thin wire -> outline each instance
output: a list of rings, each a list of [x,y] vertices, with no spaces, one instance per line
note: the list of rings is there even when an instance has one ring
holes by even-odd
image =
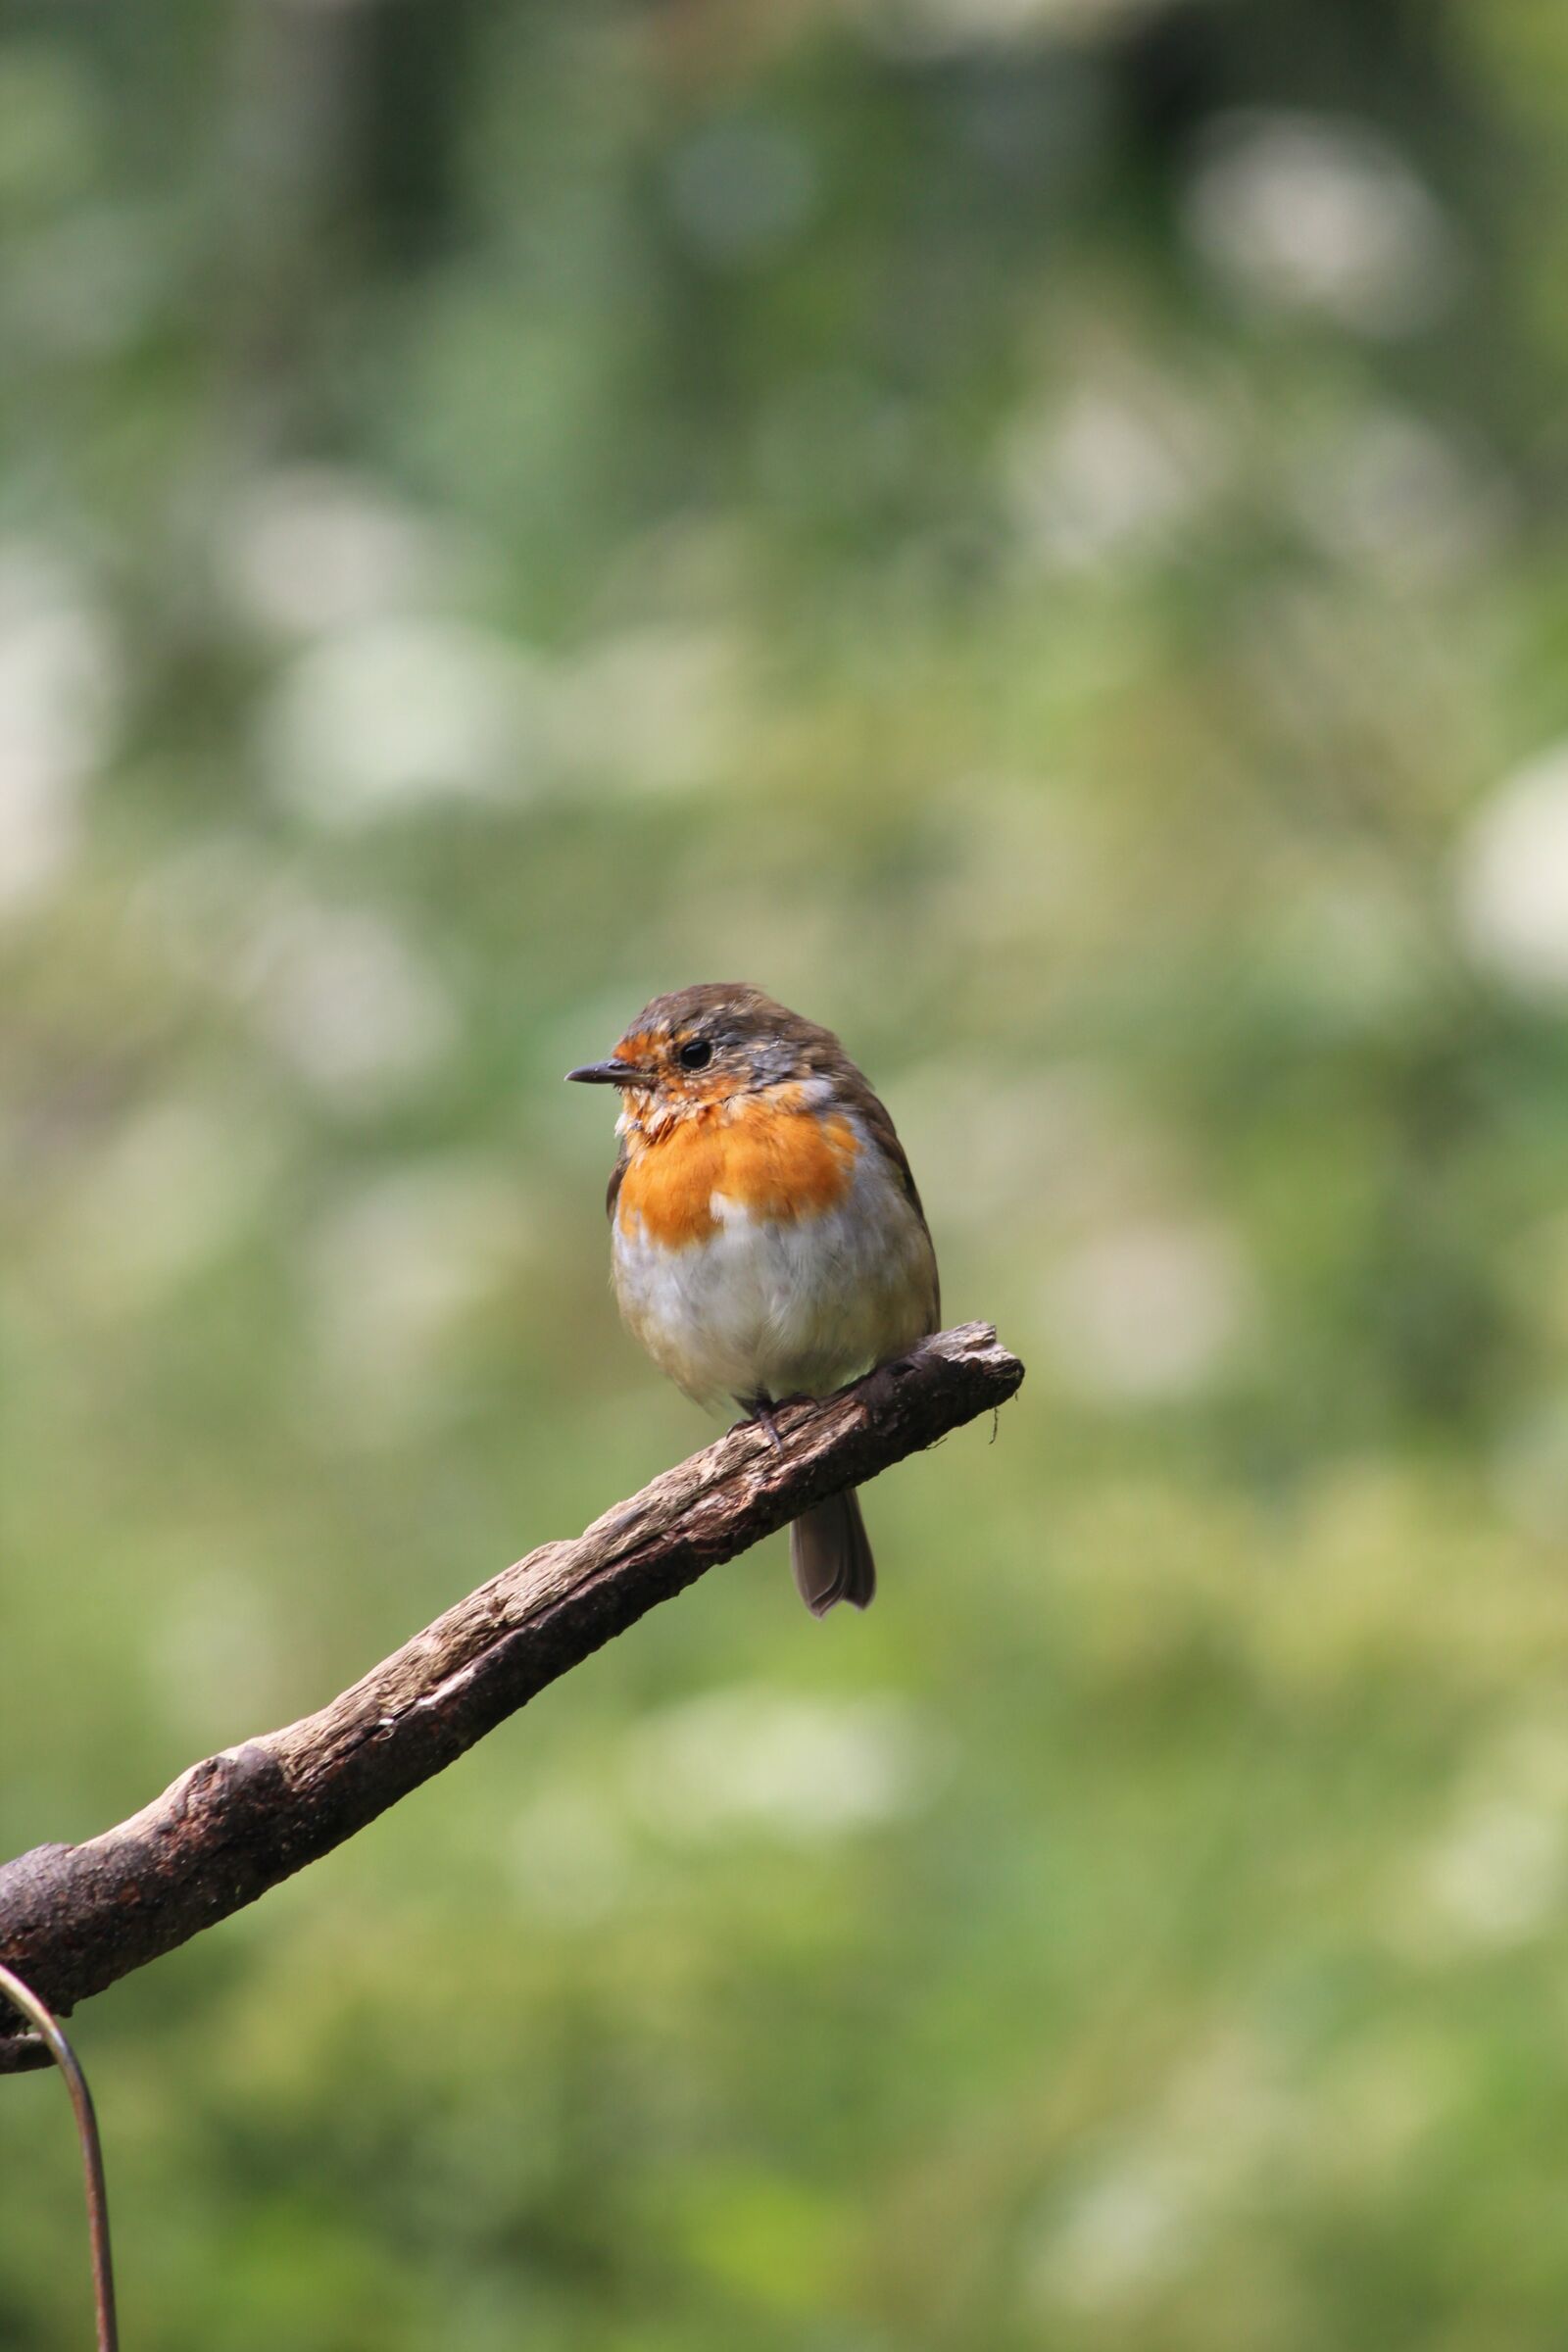
[[[120,2352],[110,2243],[107,2198],[101,2146],[92,2099],[79,2063],[54,2016],[38,1996],[12,1972],[0,1964],[0,1990],[36,2028],[65,2078],[74,2113],[82,2154],[91,2247],[98,2352]]]

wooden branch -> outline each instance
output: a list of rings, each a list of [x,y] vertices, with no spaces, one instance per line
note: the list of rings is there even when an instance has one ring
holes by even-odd
[[[968,1324],[934,1336],[834,1397],[780,1408],[778,1448],[753,1424],[732,1431],[605,1515],[576,1540],[549,1543],[480,1587],[319,1711],[195,1764],[141,1812],[80,1845],[39,1845],[0,1870],[0,1958],[59,2013],[178,1945],[338,1844],[454,1760],[541,1690],[647,1612],[831,1493],[860,1483],[1011,1396],[1024,1373],[989,1325]],[[36,2036],[3,2031],[10,2007],[0,2004],[0,2073],[47,2062]]]

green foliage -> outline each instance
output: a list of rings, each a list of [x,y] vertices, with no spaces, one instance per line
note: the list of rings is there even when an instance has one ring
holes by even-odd
[[[1031,1367],[1016,1404],[881,1483],[868,1500],[884,1593],[865,1622],[808,1623],[772,1544],[659,1614],[336,1858],[79,2015],[108,2140],[127,2339],[172,2352],[971,2352],[1548,2350],[1568,2300],[1560,1937],[1568,1921],[1568,770],[1560,496],[1568,54],[1550,12],[1509,1],[1376,12],[1323,0],[525,7],[451,0],[330,8],[148,1],[0,12],[0,1531],[5,1625],[0,1849],[90,1835],[207,1750],[312,1707],[504,1559],[591,1517],[705,1435],[615,1328],[606,1273],[607,1107],[560,1085],[656,989],[739,974],[838,1027],[894,1107],[931,1211],[951,1316],[992,1315]],[[0,2342],[30,2352],[82,2337],[86,2259],[59,2085],[0,2083]]]

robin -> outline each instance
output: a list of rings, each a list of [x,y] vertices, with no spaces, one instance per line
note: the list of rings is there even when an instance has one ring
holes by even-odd
[[[654,999],[632,1022],[608,1059],[569,1071],[569,1080],[619,1088],[618,1152],[608,1190],[615,1293],[624,1322],[657,1363],[693,1400],[721,1412],[728,1397],[773,1434],[772,1405],[799,1396],[825,1396],[866,1369],[900,1354],[939,1325],[938,1270],[917,1189],[889,1114],[835,1036],[744,983],[707,983]],[[843,1598],[863,1609],[875,1592],[874,1562],[854,1490],[817,1503],[791,1526],[792,1571],[808,1609],[820,1616]]]

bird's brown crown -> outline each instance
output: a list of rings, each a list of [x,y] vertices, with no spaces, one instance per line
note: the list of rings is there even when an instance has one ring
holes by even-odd
[[[672,1106],[719,1102],[736,1093],[822,1074],[841,1081],[858,1076],[833,1034],[802,1017],[748,983],[702,983],[653,1000],[628,1026],[610,1059],[627,1074],[618,1081],[630,1091],[655,1095]]]

